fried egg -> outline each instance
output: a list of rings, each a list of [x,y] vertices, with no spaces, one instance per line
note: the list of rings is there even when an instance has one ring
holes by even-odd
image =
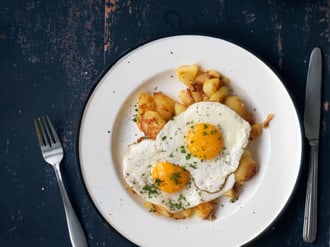
[[[200,102],[192,105],[186,110],[165,125],[156,138],[156,148],[162,155],[163,159],[172,164],[175,164],[189,171],[195,186],[201,191],[215,193],[222,190],[228,176],[234,172],[238,167],[240,159],[246,146],[247,146],[251,128],[249,123],[243,119],[235,112],[225,105],[215,102]]]
[[[165,208],[170,212],[174,213],[185,209],[193,207],[203,202],[210,201],[219,197],[231,188],[232,188],[235,182],[235,178],[233,174],[228,176],[222,189],[214,193],[210,193],[200,190],[195,184],[189,171],[182,166],[170,162],[164,158],[164,154],[157,149],[156,140],[145,139],[138,143],[131,144],[126,151],[123,161],[123,176],[128,186],[146,201],[159,205]]]

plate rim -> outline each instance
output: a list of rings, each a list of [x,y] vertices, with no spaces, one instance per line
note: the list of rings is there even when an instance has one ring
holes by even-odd
[[[95,81],[95,82],[89,90],[79,115],[78,126],[78,130],[76,133],[76,152],[77,162],[80,178],[89,200],[94,211],[100,219],[114,230],[122,237],[135,245],[138,244],[129,239],[125,233],[121,232],[107,220],[102,214],[95,204],[85,182],[84,176],[82,170],[80,152],[81,134],[84,116],[85,116],[87,107],[93,95],[97,88],[101,83],[106,74],[123,58],[132,52],[150,43],[165,39],[181,37],[197,37],[218,39],[227,42],[240,48],[246,51],[259,60],[274,73],[281,83],[294,108],[295,117],[297,118],[300,145],[299,166],[297,176],[295,179],[294,185],[284,205],[274,219],[264,228],[259,232],[258,232],[249,240],[243,243],[244,245],[252,243],[256,241],[278,221],[285,212],[295,194],[301,177],[304,148],[303,141],[302,121],[297,109],[297,104],[292,94],[284,82],[279,72],[269,62],[262,58],[255,52],[239,42],[233,40],[228,38],[224,38],[217,35],[191,32],[189,33],[178,34],[161,36],[151,39],[146,40],[135,45],[134,46],[123,51],[107,66],[103,70]]]

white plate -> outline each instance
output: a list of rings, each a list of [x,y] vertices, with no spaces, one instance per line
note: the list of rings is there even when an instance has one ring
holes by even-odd
[[[89,99],[82,117],[79,139],[79,156],[82,174],[88,191],[96,207],[105,219],[119,232],[128,239],[141,246],[200,246],[217,243],[227,246],[238,246],[253,239],[272,223],[286,205],[294,189],[300,169],[302,147],[300,126],[295,108],[291,99],[281,81],[272,70],[256,57],[241,47],[223,40],[206,36],[184,35],[160,39],[146,44],[130,52],[115,63],[98,84]],[[230,79],[235,92],[246,101],[247,105],[255,111],[256,121],[263,121],[270,112],[275,115],[269,129],[265,130],[254,146],[255,157],[261,166],[257,175],[247,183],[237,202],[231,203],[224,199],[217,213],[217,219],[213,221],[204,221],[196,219],[181,220],[177,221],[149,213],[141,204],[137,198],[132,197],[125,188],[121,173],[121,162],[123,153],[127,145],[135,141],[141,135],[132,119],[134,114],[137,95],[141,90],[162,91],[175,98],[182,85],[175,77],[175,68],[181,65],[196,63],[205,69],[216,69]]]

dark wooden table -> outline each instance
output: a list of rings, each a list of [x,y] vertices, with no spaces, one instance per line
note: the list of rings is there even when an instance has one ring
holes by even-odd
[[[328,112],[330,95],[330,1],[275,1],[205,0],[201,1],[175,0],[162,1],[158,0],[107,0],[71,1],[2,0],[0,4],[0,201],[0,246],[70,246],[62,203],[53,169],[42,160],[33,125],[33,117],[48,114],[52,118],[59,132],[65,148],[65,158],[62,165],[63,175],[69,195],[86,232],[90,246],[135,246],[105,222],[94,207],[84,186],[77,156],[77,136],[81,115],[88,96],[106,70],[124,53],[145,42],[169,35],[199,33],[218,37],[235,42],[247,48],[271,66],[282,79],[296,106],[299,117],[303,117],[304,96],[309,55],[313,47],[318,46],[322,49],[324,70],[323,79],[322,113],[320,142],[318,237],[313,244],[305,244],[302,239],[302,230],[308,161],[308,146],[305,138],[301,172],[296,190],[288,206],[277,220],[258,238],[247,246],[329,246],[330,200],[330,153],[330,117]]]

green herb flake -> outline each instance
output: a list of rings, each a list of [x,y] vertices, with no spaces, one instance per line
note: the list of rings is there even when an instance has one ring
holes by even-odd
[[[189,168],[190,167],[194,169],[197,169],[197,165],[195,164],[189,164]]]
[[[163,181],[161,179],[157,178],[155,180],[155,185],[158,187],[161,185]]]
[[[171,210],[177,210],[175,209],[180,210],[185,209],[185,208],[190,206],[190,204],[186,202],[186,199],[183,194],[180,194],[178,199],[176,200],[178,201],[175,201],[171,199],[169,201],[169,205]]]
[[[174,172],[173,174],[172,172],[170,179],[175,182],[176,186],[177,185],[181,183],[180,181],[181,177],[181,172]]]
[[[232,203],[236,203],[234,202],[238,201],[239,198],[240,197],[236,196],[229,201]]]
[[[157,186],[154,184],[148,184],[146,185],[142,188],[144,192],[147,192],[149,198],[150,198],[154,195],[158,195],[159,194],[159,190],[158,186]]]
[[[182,153],[186,153],[185,147],[184,146],[180,146],[180,152]]]

